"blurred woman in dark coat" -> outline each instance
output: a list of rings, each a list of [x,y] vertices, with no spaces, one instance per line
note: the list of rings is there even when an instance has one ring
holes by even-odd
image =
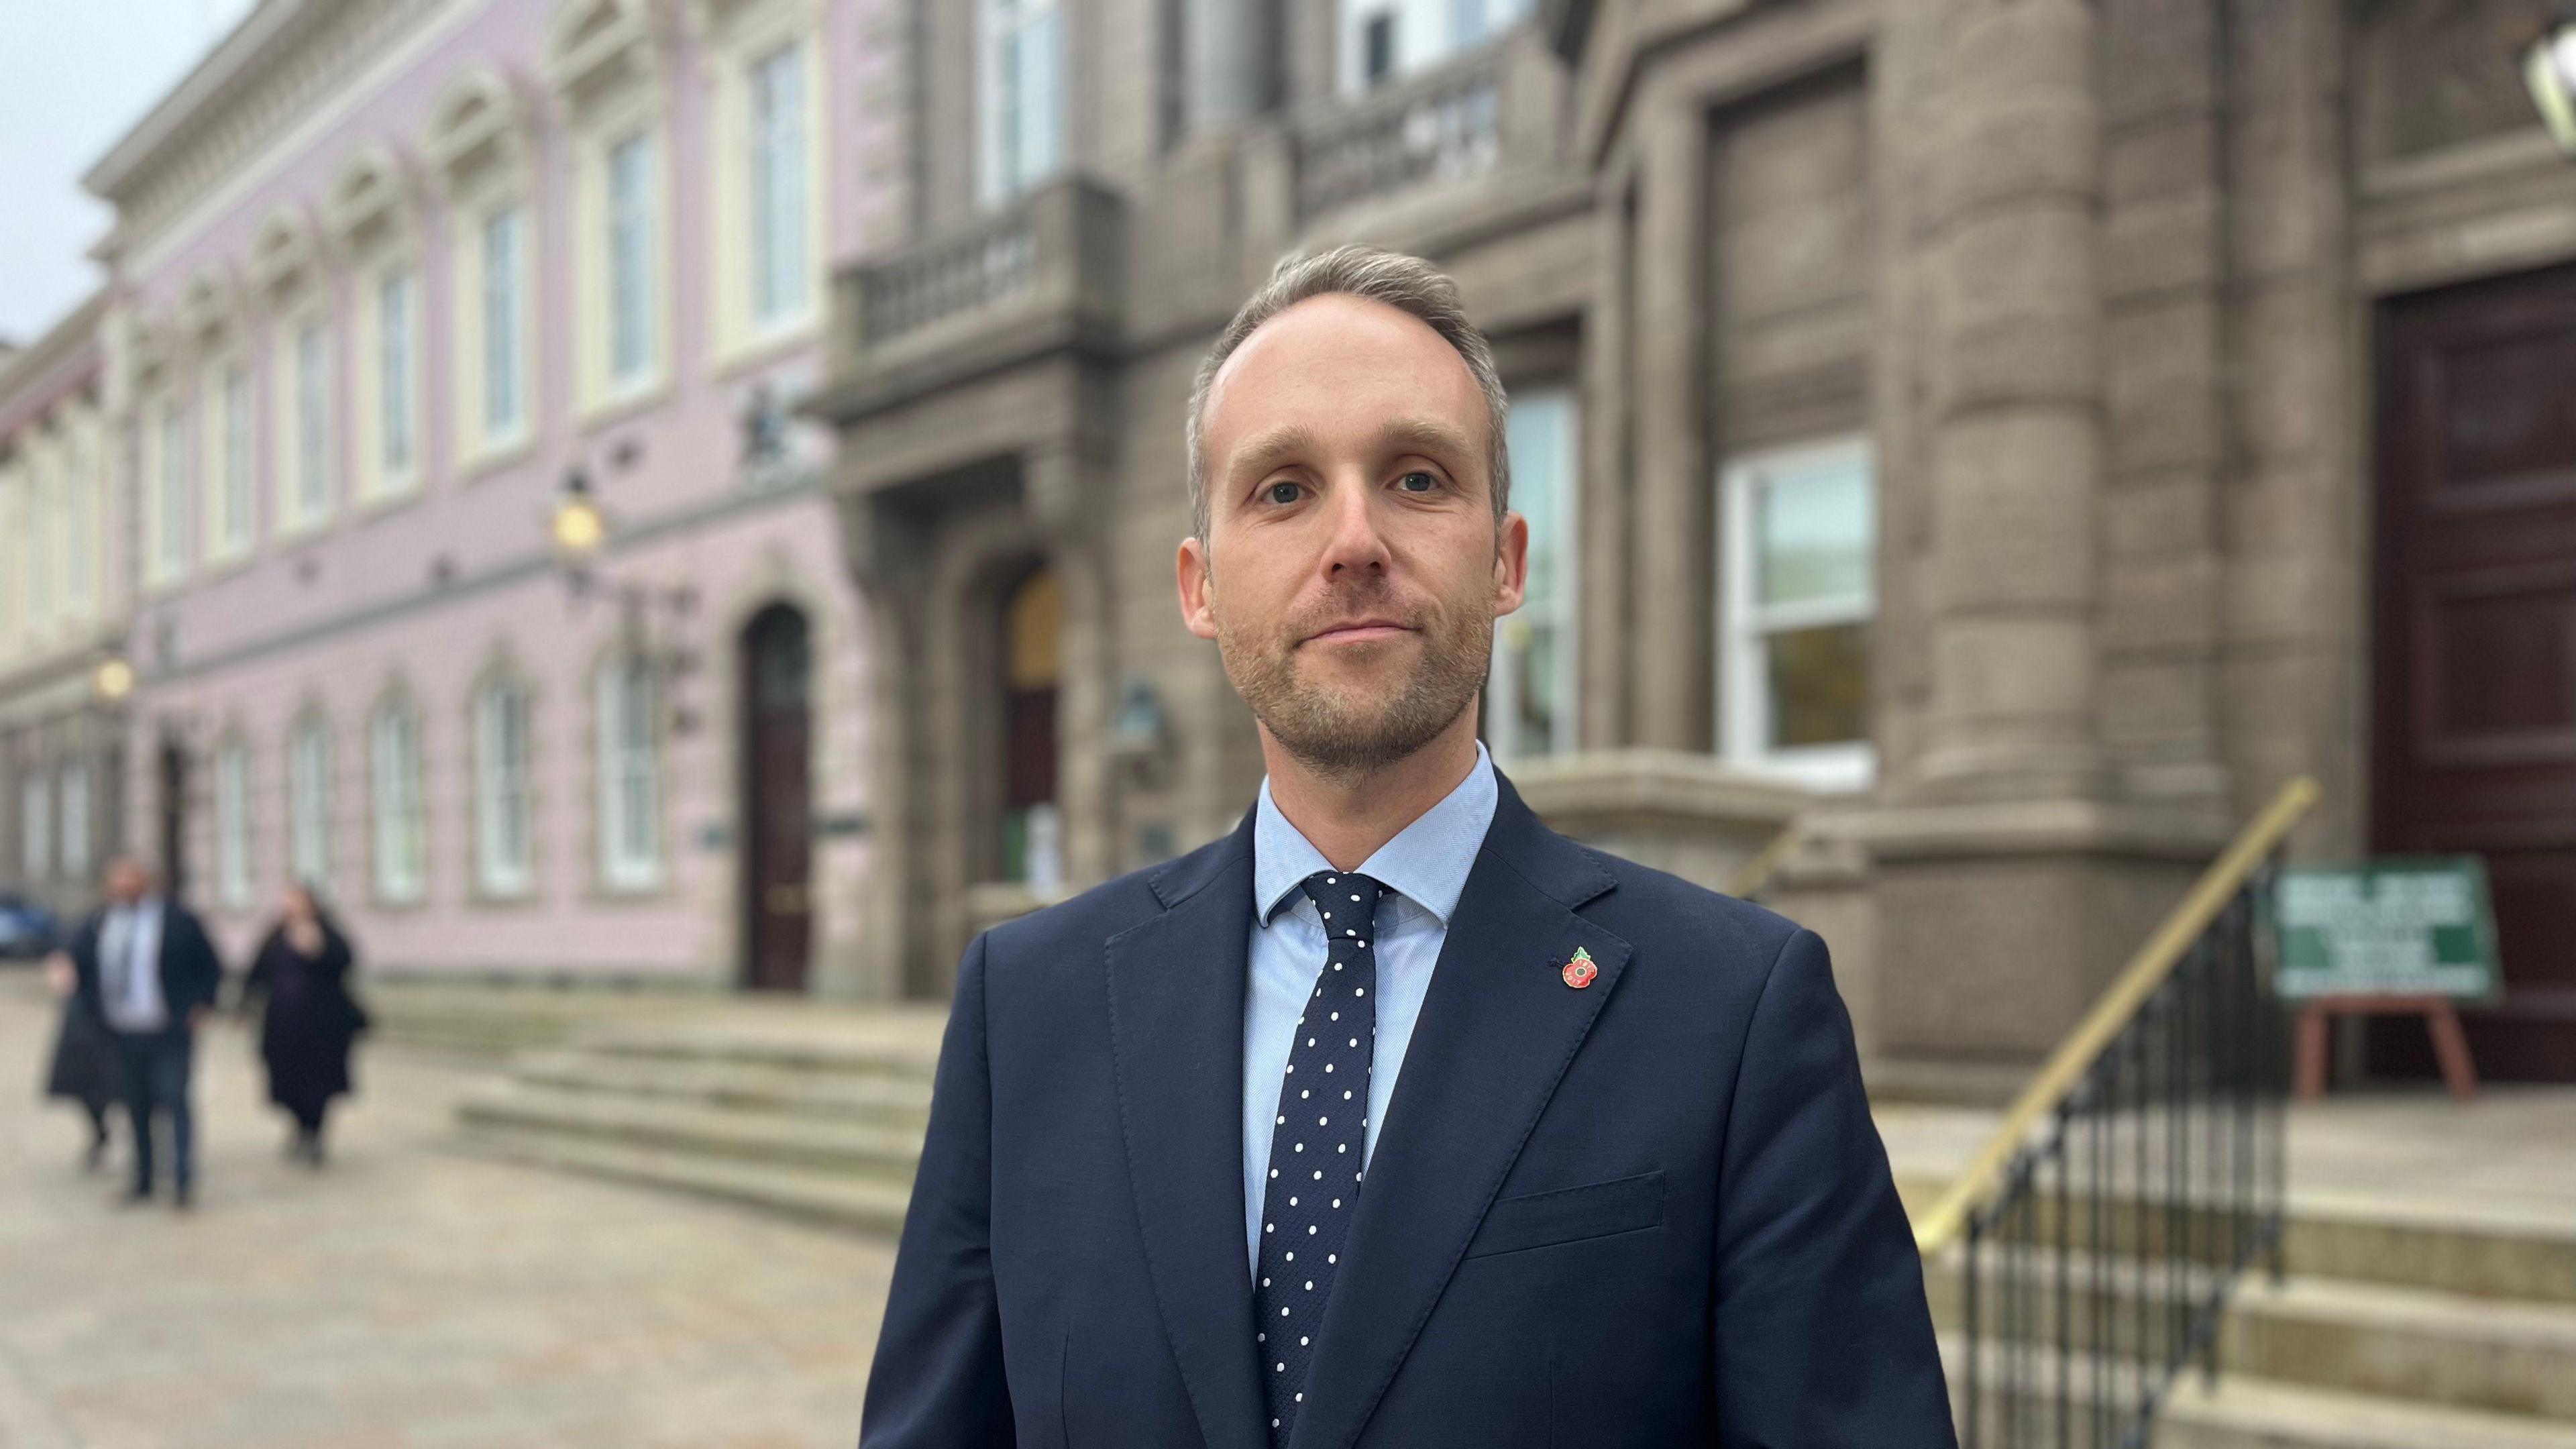
[[[94,1171],[102,1165],[109,1139],[108,1113],[125,1100],[121,1064],[105,1023],[77,991],[70,957],[58,952],[46,959],[47,980],[64,1003],[46,1084],[46,1096],[78,1101],[87,1113],[91,1135],[83,1157],[84,1168]]]
[[[293,1116],[296,1128],[286,1155],[317,1167],[323,1162],[325,1119],[331,1100],[352,1090],[349,1061],[353,1039],[370,1024],[350,992],[348,978],[355,960],[345,937],[308,887],[299,884],[288,887],[278,923],[261,944],[244,987],[243,1010],[248,1011],[253,998],[266,997],[260,1047],[268,1070],[270,1099]]]

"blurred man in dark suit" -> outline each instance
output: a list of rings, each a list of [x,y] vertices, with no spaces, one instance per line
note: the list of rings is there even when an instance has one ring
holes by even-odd
[[[132,1120],[134,1172],[128,1203],[149,1202],[155,1186],[154,1118],[166,1113],[171,1129],[171,1179],[176,1206],[189,1207],[193,1189],[193,1127],[190,1093],[195,1032],[217,1000],[223,972],[202,923],[184,906],[158,891],[149,868],[130,855],[110,861],[104,875],[105,904],[76,931],[69,946],[81,1002],[104,1022],[119,1058]]]

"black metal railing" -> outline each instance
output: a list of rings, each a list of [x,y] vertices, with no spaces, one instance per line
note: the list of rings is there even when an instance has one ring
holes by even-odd
[[[2141,1449],[2181,1375],[2196,1362],[2213,1380],[2220,1366],[2220,1332],[2232,1294],[2257,1263],[2280,1273],[2284,1192],[2284,1113],[2288,1092],[2285,1016],[2272,989],[2268,899],[2282,838],[2315,797],[2310,782],[2289,786],[2203,877],[2015,1105],[1997,1139],[1917,1229],[1932,1287],[1945,1312],[1961,1449]]]

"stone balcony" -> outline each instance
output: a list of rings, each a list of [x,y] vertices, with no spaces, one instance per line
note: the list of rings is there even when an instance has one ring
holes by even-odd
[[[955,383],[1052,352],[1103,350],[1113,345],[1125,323],[1126,205],[1118,194],[1092,180],[1072,175],[899,250],[871,256],[843,270],[835,279],[830,378],[807,410],[844,424],[886,411]]]
[[[1294,119],[1295,210],[1300,223],[1444,190],[1446,184],[1547,167],[1559,159],[1565,92],[1563,72],[1536,35],[1523,28],[1432,69],[1398,80],[1354,101],[1337,98]]]

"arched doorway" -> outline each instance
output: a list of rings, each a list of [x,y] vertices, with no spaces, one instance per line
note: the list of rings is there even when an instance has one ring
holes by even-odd
[[[183,899],[191,882],[187,849],[189,826],[188,813],[189,759],[185,743],[175,735],[164,735],[159,745],[159,829],[163,888],[171,899]]]
[[[741,793],[740,866],[742,874],[743,948],[742,985],[749,990],[802,992],[806,987],[812,940],[811,873],[812,838],[810,633],[804,614],[789,605],[776,604],[763,609],[744,628],[740,642]]]
[[[1003,744],[999,879],[1023,884],[1043,895],[1058,889],[1065,880],[1062,818],[1057,805],[1056,715],[1061,662],[1062,602],[1057,576],[1043,564],[1033,569],[1003,596]]]

